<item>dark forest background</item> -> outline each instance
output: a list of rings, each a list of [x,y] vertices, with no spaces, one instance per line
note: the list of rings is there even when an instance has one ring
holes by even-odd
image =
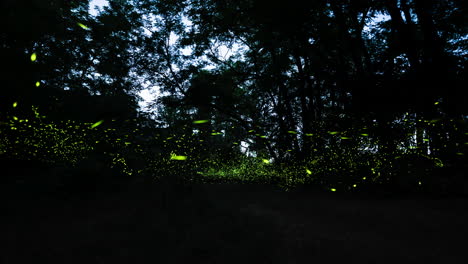
[[[468,102],[467,76],[468,6],[464,0],[343,0],[292,1],[262,0],[180,0],[112,1],[95,16],[89,15],[89,1],[39,0],[5,0],[0,2],[0,86],[0,154],[2,182],[16,188],[27,186],[48,191],[81,189],[138,179],[174,182],[258,182],[275,184],[288,189],[299,186],[314,186],[333,191],[381,191],[467,194]],[[147,86],[157,86],[160,94],[145,112],[140,110],[138,93]]]

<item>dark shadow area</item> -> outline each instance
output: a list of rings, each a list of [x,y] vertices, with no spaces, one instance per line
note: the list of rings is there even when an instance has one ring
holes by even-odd
[[[27,263],[31,261],[43,260],[52,263],[68,262],[73,263],[91,262],[96,263],[109,262],[120,263],[160,261],[166,263],[184,263],[191,261],[210,263],[266,262],[271,263],[309,263],[313,261],[336,263],[344,261],[356,261],[387,263],[410,263],[419,262],[438,263],[449,260],[453,263],[460,263],[464,256],[464,247],[459,242],[467,233],[465,222],[467,218],[466,199],[414,199],[410,198],[390,199],[377,199],[345,198],[328,193],[287,193],[262,185],[239,185],[217,184],[192,186],[190,191],[173,189],[171,193],[157,185],[153,186],[134,184],[126,190],[112,195],[65,200],[45,198],[9,200],[2,221],[2,243],[5,249],[1,263]]]

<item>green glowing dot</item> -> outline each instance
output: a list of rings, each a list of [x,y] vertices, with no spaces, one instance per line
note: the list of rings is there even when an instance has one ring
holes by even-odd
[[[421,185],[422,185],[421,181],[419,181],[418,184]]]
[[[85,25],[81,23],[77,23],[77,25],[86,30],[90,28]]]
[[[313,136],[313,134],[311,133],[307,133],[304,135],[309,136]]]
[[[364,180],[366,180],[366,177],[361,178]]]
[[[346,139],[344,140],[348,139],[352,139],[349,137],[341,137],[341,139]]]
[[[207,123],[210,121],[208,120],[196,120],[192,122],[194,123],[192,124],[200,124]]]
[[[438,102],[433,103],[436,105],[437,105],[441,102],[436,101]]]
[[[37,86],[35,87],[39,87],[41,83],[38,81],[37,81],[35,85]]]
[[[14,107],[12,108],[16,108],[18,104],[17,102],[14,102],[12,106]]]
[[[105,121],[103,120],[101,120],[97,122],[92,125],[91,128],[94,128],[100,125]]]
[[[14,116],[13,117],[14,120],[18,120],[18,117]]]
[[[354,184],[353,183],[353,187],[356,187],[358,185]]]
[[[297,134],[297,132],[295,131],[287,131],[288,133],[293,134]]]
[[[423,139],[424,142],[429,142],[429,139]]]
[[[308,169],[306,169],[307,174],[309,174],[309,175],[313,173]]]
[[[335,192],[337,190],[334,188],[329,189],[333,192]]]
[[[335,131],[330,131],[332,132],[327,132],[332,135],[339,134],[339,132]]]
[[[268,159],[262,159],[262,160],[264,163],[269,164],[270,163]]]
[[[368,134],[364,133],[360,135],[364,136],[370,136]]]
[[[254,130],[250,130],[247,132],[251,133],[255,131]]]
[[[464,155],[464,153],[458,152],[459,153],[455,153],[460,156]]]
[[[37,57],[37,54],[36,53],[32,53],[30,57],[31,61],[34,61],[32,62],[36,61]]]

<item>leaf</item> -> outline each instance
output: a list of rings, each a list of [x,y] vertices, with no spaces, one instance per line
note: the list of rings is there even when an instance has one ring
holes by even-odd
[[[100,125],[105,121],[103,120],[101,120],[97,122],[92,125],[91,124],[91,128],[94,128]]]

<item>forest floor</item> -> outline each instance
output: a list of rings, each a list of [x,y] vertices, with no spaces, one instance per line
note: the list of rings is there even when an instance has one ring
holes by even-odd
[[[191,189],[178,192],[160,192],[157,187],[136,184],[118,192],[63,199],[47,197],[19,197],[5,196],[2,200],[6,203],[2,213],[0,263],[93,263],[294,263],[466,263],[467,255],[465,246],[468,233],[468,204],[466,199],[456,198],[386,198],[373,199],[361,197],[341,196],[334,193],[285,193],[268,186],[223,184],[197,185]]]

